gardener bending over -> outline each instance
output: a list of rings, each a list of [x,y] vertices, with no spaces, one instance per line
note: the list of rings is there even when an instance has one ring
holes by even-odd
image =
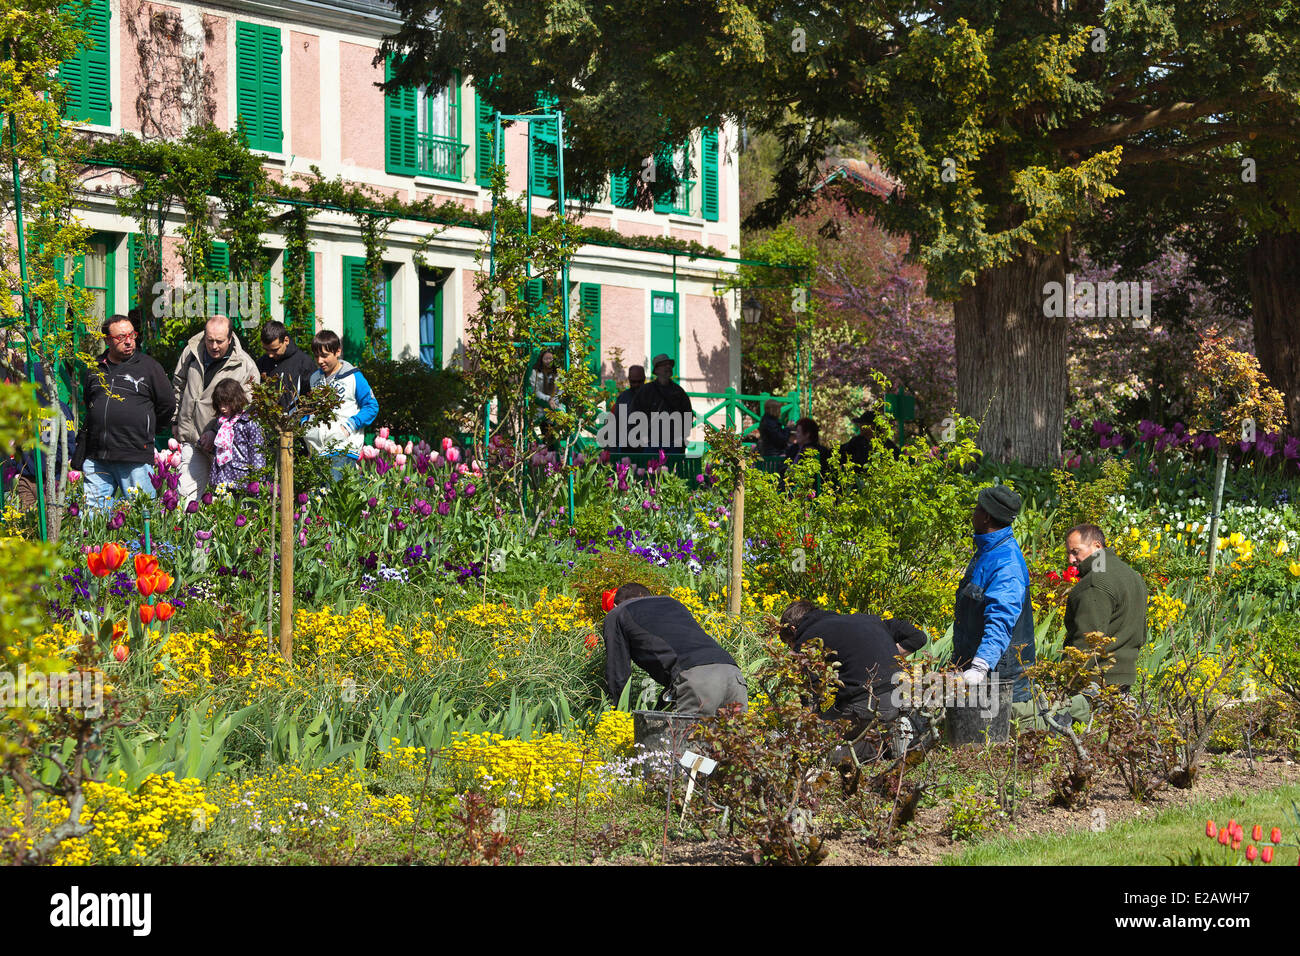
[[[713,716],[720,708],[735,704],[747,709],[747,687],[742,674],[729,654],[706,633],[684,605],[671,597],[653,595],[643,584],[627,583],[618,588],[605,618],[606,680],[613,701],[619,700],[631,675],[631,664],[636,663],[665,688],[660,701],[671,701],[677,713]]]

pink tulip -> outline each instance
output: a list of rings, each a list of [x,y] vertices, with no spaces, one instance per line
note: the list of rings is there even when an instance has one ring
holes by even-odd
[[[180,451],[180,446],[178,442],[175,438],[168,439],[168,447],[170,451]]]
[[[429,460],[432,467],[440,467],[443,463],[442,457],[436,452],[434,452]]]
[[[460,460],[460,450],[454,446],[452,446],[447,448],[446,452],[447,460],[450,462],[455,463]]]
[[[391,430],[387,427],[382,427],[377,431],[378,438],[387,440]]]
[[[415,444],[411,441],[409,439],[404,448],[404,453],[409,456],[413,453],[414,445]]]
[[[452,438],[444,437],[441,442],[441,447],[443,452],[445,453],[452,447],[453,443]]]
[[[480,476],[483,474],[482,470],[478,461],[471,462],[471,469],[472,473],[476,476]]]
[[[81,480],[82,476],[82,472],[75,470],[69,470],[68,477],[69,482],[75,482]]]
[[[467,466],[463,463],[456,464],[456,472],[461,475],[466,474],[469,470]]]
[[[404,468],[407,462],[407,456],[403,453],[398,453],[395,458],[396,464],[398,468]]]

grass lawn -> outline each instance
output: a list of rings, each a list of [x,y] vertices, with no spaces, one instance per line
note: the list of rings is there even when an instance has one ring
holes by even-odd
[[[1284,841],[1293,845],[1279,849],[1272,866],[1295,866],[1297,859],[1296,841],[1298,829],[1292,808],[1293,802],[1300,803],[1300,786],[1288,785],[1279,788],[1199,802],[1185,808],[1170,809],[1148,818],[1129,819],[1103,832],[1084,831],[1058,835],[1045,835],[1016,840],[1003,837],[982,843],[943,859],[944,865],[1169,865],[1171,858],[1185,857],[1192,848],[1223,850],[1205,836],[1204,827],[1209,818],[1222,828],[1233,817],[1246,828],[1246,838],[1239,853],[1243,861],[1253,823],[1263,824],[1266,841],[1272,826],[1282,827]]]

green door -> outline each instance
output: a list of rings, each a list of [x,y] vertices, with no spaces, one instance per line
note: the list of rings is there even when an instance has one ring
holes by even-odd
[[[360,365],[369,355],[370,349],[367,340],[362,293],[362,284],[367,280],[364,257],[343,256],[343,359],[355,365]],[[391,277],[386,266],[385,274],[378,287],[379,303],[379,315],[376,324],[377,335],[382,341],[379,357],[386,360],[391,357]]]
[[[650,355],[647,364],[647,375],[652,374],[651,364],[657,354],[666,354],[677,363],[674,368],[674,377],[680,377],[680,365],[678,352],[679,334],[678,311],[678,294],[652,292],[650,332]]]

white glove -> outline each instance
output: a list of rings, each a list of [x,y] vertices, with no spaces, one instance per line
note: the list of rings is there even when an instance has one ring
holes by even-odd
[[[974,685],[983,682],[989,671],[989,665],[983,661],[977,658],[972,663],[971,667],[963,673],[963,680],[968,684]]]

